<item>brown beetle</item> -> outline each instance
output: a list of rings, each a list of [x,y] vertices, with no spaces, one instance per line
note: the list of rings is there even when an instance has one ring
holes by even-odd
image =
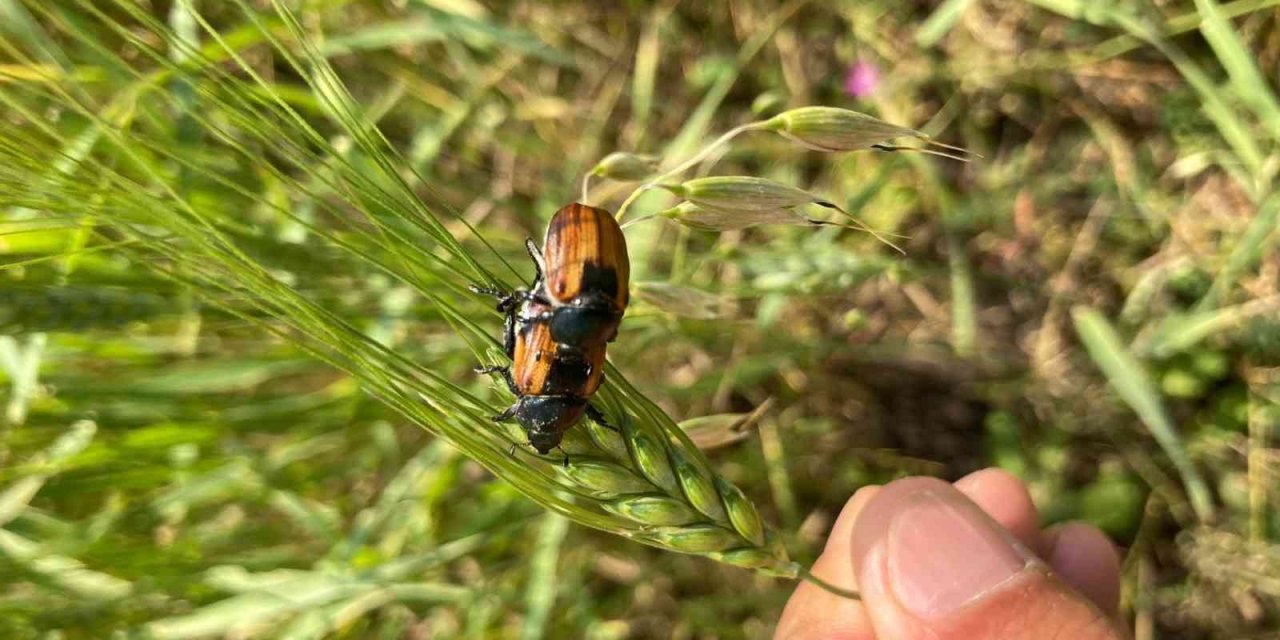
[[[579,421],[585,413],[601,425],[609,426],[603,415],[588,403],[603,381],[606,346],[602,345],[579,349],[566,349],[552,340],[547,321],[528,319],[546,311],[539,302],[528,299],[521,307],[510,312],[508,325],[511,348],[507,354],[513,359],[510,367],[496,366],[477,369],[480,373],[501,373],[509,388],[517,397],[517,402],[493,418],[501,423],[515,418],[527,434],[529,443],[542,455],[559,445],[565,432]]]
[[[621,229],[608,211],[575,203],[560,209],[549,224],[545,246],[541,253],[530,239],[526,244],[537,270],[529,289],[506,292],[495,288],[472,286],[472,290],[499,298],[498,310],[506,314],[503,349],[512,360],[512,367],[493,366],[476,369],[482,373],[501,373],[518,402],[495,417],[497,421],[518,420],[533,446],[542,455],[559,445],[564,433],[586,415],[608,428],[604,415],[588,403],[602,382],[607,343],[614,340],[629,297],[629,261]]]

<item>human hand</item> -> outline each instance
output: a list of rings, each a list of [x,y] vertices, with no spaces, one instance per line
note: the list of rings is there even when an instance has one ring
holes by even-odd
[[[1071,638],[1075,640],[1114,640],[1127,636],[1114,622],[1119,592],[1119,557],[1104,533],[1087,524],[1071,523],[1040,530],[1036,510],[1022,481],[999,469],[985,469],[951,484],[931,478],[914,477],[858,490],[839,515],[822,555],[811,569],[816,576],[836,586],[858,588],[861,601],[839,597],[806,582],[797,587],[778,624],[775,640],[827,639],[858,640],[954,640]]]

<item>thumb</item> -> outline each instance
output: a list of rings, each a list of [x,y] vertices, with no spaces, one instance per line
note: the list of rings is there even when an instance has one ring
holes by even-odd
[[[856,522],[852,536],[853,563],[865,607],[879,640],[936,639],[1019,639],[1070,637],[1074,640],[1116,639],[1124,637],[1101,611],[1053,575],[1047,566],[961,493],[945,482],[928,478],[909,478],[886,485],[870,500]]]

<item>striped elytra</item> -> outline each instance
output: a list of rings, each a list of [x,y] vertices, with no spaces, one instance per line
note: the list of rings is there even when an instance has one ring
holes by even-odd
[[[584,294],[597,294],[609,298],[615,311],[621,313],[627,305],[629,297],[629,261],[625,239],[621,229],[611,213],[606,210],[578,203],[572,203],[559,210],[549,223],[543,249],[546,272],[545,291],[553,305],[569,304]]]
[[[550,222],[543,250],[539,252],[531,240],[526,243],[539,271],[528,290],[505,291],[477,286],[474,290],[499,297],[498,309],[507,313],[504,347],[513,364],[508,367],[481,367],[484,373],[501,372],[518,401],[494,418],[500,422],[516,419],[525,431],[530,445],[543,454],[558,446],[565,431],[579,422],[584,415],[606,427],[605,416],[589,402],[603,382],[607,344],[616,338],[629,295],[629,261],[621,229],[608,211],[574,203],[559,210]]]

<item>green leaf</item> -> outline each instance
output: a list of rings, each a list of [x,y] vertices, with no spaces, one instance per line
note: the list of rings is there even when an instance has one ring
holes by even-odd
[[[1175,354],[1188,351],[1211,337],[1231,338],[1237,335],[1247,327],[1248,320],[1260,316],[1275,316],[1280,310],[1280,295],[1257,299],[1244,304],[1201,312],[1169,315],[1161,319],[1151,337],[1136,346],[1140,352],[1159,358],[1166,358]]]
[[[146,630],[151,636],[163,640],[182,640],[217,637],[276,622],[295,613],[313,609],[341,599],[351,598],[359,594],[377,589],[372,585],[343,583],[331,577],[307,572],[300,572],[308,575],[285,581],[268,591],[254,591],[231,597],[197,609],[190,614],[161,619],[147,625]]]
[[[558,592],[557,568],[570,524],[568,519],[553,513],[548,513],[542,519],[529,564],[529,576],[525,591],[525,618],[521,637],[531,640],[546,637],[547,626],[554,609]]]
[[[189,394],[226,393],[251,389],[277,377],[315,367],[315,363],[303,360],[214,360],[168,367],[163,374],[149,376],[131,383],[134,393]]]
[[[1275,141],[1280,142],[1280,106],[1269,82],[1263,76],[1257,64],[1257,54],[1249,51],[1215,0],[1196,0],[1195,4],[1202,19],[1200,30],[1218,57],[1230,78],[1229,86],[1241,101],[1252,108]]]

